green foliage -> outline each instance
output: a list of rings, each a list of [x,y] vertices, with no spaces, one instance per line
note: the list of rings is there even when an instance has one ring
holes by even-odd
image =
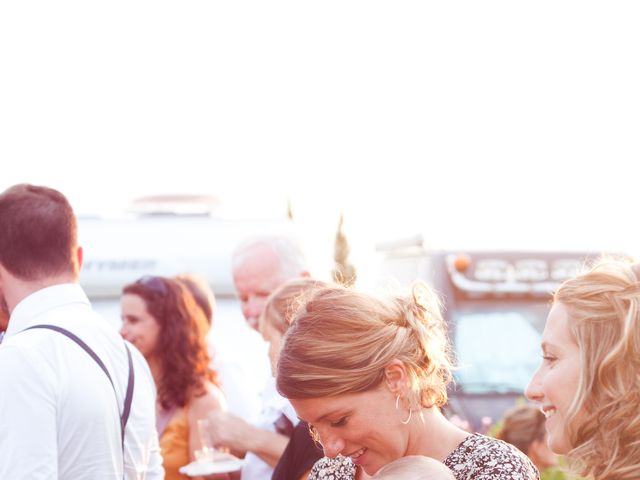
[[[541,471],[540,480],[587,480],[589,479],[572,474],[568,471],[566,459],[564,456],[559,456],[558,459],[559,461],[557,466],[546,469],[542,472]]]
[[[569,480],[569,478],[562,470],[558,468],[553,467],[544,470],[540,476],[540,480]]]
[[[498,421],[493,423],[487,431],[486,435],[491,437],[496,438],[502,429],[503,424],[503,420],[502,419]]]

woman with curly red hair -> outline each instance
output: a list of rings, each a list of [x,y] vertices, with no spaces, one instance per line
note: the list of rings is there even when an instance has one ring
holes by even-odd
[[[123,324],[121,330],[122,336],[136,346],[147,360],[157,387],[157,424],[167,480],[189,478],[177,472],[179,468],[193,461],[193,452],[201,447],[197,427],[198,419],[206,418],[209,412],[226,408],[224,397],[216,384],[216,374],[209,368],[210,361],[205,341],[208,324],[204,314],[186,287],[175,279],[155,276],[145,277],[124,287],[121,305]]]

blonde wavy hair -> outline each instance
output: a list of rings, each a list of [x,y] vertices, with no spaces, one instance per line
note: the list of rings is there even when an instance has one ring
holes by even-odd
[[[572,449],[568,454],[572,466],[579,474],[601,480],[614,480],[638,479],[640,469],[640,265],[621,260],[603,259],[589,271],[563,283],[555,294],[554,301],[560,303],[567,309],[571,334],[579,347],[581,358],[581,369],[578,391],[570,408],[567,424],[567,433]]]
[[[287,281],[271,293],[264,308],[259,321],[260,329],[264,328],[264,325],[269,324],[278,332],[281,334],[285,333],[294,319],[296,311],[303,305],[306,297],[311,295],[312,291],[331,285],[319,280],[315,280],[308,277]]]
[[[409,403],[423,407],[442,406],[447,402],[447,386],[451,380],[450,348],[437,296],[426,284],[419,282],[414,285],[409,296],[375,296],[336,286],[318,290],[297,313],[287,332],[278,363],[277,387],[281,394],[288,398],[299,399],[363,392],[376,388],[384,380],[384,369],[394,359],[402,360],[407,370],[410,382]]]

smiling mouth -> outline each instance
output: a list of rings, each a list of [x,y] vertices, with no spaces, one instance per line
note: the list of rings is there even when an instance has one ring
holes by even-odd
[[[362,448],[357,451],[346,456],[350,458],[354,464],[358,464],[359,462],[358,461],[362,455],[366,452],[367,448]]]
[[[549,406],[545,407],[542,407],[541,410],[547,420],[553,416],[557,411],[558,410],[554,407]]]

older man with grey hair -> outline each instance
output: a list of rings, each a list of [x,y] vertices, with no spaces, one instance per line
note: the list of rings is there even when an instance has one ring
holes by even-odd
[[[248,239],[236,247],[232,260],[233,277],[236,290],[241,303],[242,312],[249,326],[258,330],[258,321],[270,293],[285,282],[297,278],[309,276],[305,258],[300,247],[294,239],[287,237],[270,236],[272,237],[259,237]]]
[[[214,435],[218,443],[228,447],[237,454],[247,453],[241,475],[242,480],[265,480],[269,479],[289,440],[288,436],[298,420],[294,411],[289,402],[278,394],[275,388],[275,383],[271,377],[263,393],[261,418],[253,425],[234,415],[227,412],[215,412],[211,415]],[[304,255],[298,243],[290,237],[278,236],[264,236],[247,239],[237,246],[232,257],[233,280],[245,319],[250,326],[257,330],[259,318],[271,293],[283,283],[292,279],[310,276]],[[265,355],[264,362],[269,361]]]

